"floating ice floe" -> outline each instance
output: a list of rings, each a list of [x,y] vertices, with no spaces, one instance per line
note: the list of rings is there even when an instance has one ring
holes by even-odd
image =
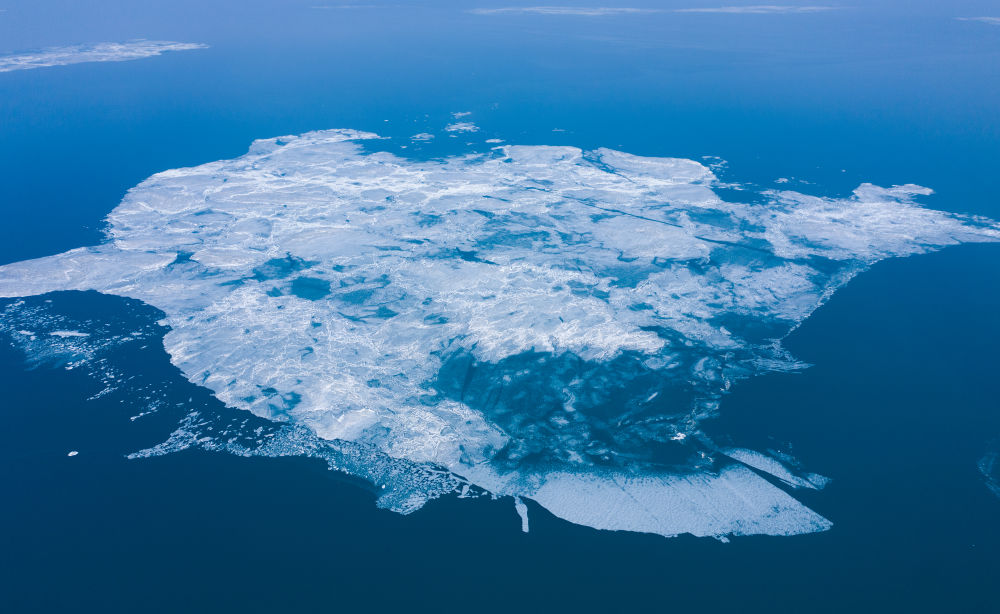
[[[0,72],[4,72],[91,62],[118,62],[145,58],[160,55],[166,52],[207,48],[205,44],[167,41],[134,40],[122,43],[106,42],[90,44],[47,48],[37,51],[0,56]]]
[[[457,122],[450,124],[445,127],[445,130],[452,133],[465,133],[478,132],[479,128],[477,125],[471,122],[464,121],[462,122]]]
[[[361,148],[376,134],[331,130],[256,141],[245,156],[156,174],[134,188],[108,217],[107,243],[0,268],[0,296],[18,297],[60,290],[91,290],[138,299],[166,313],[164,347],[183,374],[225,403],[288,426],[276,436],[249,434],[239,454],[314,453],[320,440],[336,443],[335,467],[383,484],[385,506],[409,512],[439,493],[476,486],[496,495],[532,500],[563,519],[601,529],[709,536],[756,534],[787,535],[823,530],[831,523],[793,498],[784,488],[822,486],[822,479],[757,451],[716,445],[700,428],[735,381],[759,374],[803,368],[779,342],[852,277],[880,259],[926,252],[963,242],[1000,241],[1000,229],[991,221],[929,210],[915,202],[930,191],[915,184],[885,188],[864,184],[846,198],[817,197],[790,191],[766,192],[750,203],[725,202],[712,190],[717,180],[709,168],[692,160],[642,157],[607,149],[584,151],[572,147],[514,146],[438,160],[416,161]],[[226,450],[226,444],[199,430],[202,418],[190,420],[151,455],[193,445]]]
[[[49,335],[63,338],[76,337],[87,337],[90,335],[88,333],[77,331],[63,330],[49,331]]]

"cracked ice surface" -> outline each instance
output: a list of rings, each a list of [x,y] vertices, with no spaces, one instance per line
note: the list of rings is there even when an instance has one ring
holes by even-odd
[[[789,191],[763,193],[748,204],[722,201],[712,189],[716,179],[708,168],[691,160],[641,157],[605,149],[585,151],[570,147],[514,146],[442,160],[414,161],[361,148],[377,135],[342,129],[256,141],[243,157],[158,173],[134,188],[110,215],[106,244],[0,267],[0,296],[26,296],[58,290],[94,290],[141,300],[167,313],[164,343],[173,363],[194,383],[207,387],[223,402],[329,440],[350,442],[403,463],[399,467],[436,466],[495,494],[532,499],[560,517],[591,527],[675,535],[793,534],[826,529],[830,523],[774,484],[814,487],[820,476],[799,476],[779,461],[750,450],[717,447],[699,428],[734,381],[757,374],[801,368],[779,341],[852,277],[880,259],[920,253],[963,242],[999,240],[994,222],[925,209],[913,200],[930,191],[915,184],[885,188],[864,184],[846,199],[820,198]],[[409,479],[409,508],[420,504],[419,480]]]

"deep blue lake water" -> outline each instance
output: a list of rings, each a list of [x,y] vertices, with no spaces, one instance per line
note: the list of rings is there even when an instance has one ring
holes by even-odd
[[[134,421],[140,402],[115,393],[87,401],[101,386],[82,372],[31,360],[0,338],[0,467],[0,607],[5,611],[126,611],[495,610],[863,611],[996,612],[1000,559],[1000,503],[976,466],[1000,436],[1000,401],[995,386],[1000,331],[1000,247],[985,243],[879,263],[841,290],[785,341],[792,354],[814,366],[800,373],[767,376],[738,383],[709,428],[768,445],[789,442],[803,466],[833,479],[826,489],[795,496],[835,524],[828,532],[792,537],[744,537],[720,541],[597,531],[558,520],[530,501],[531,532],[525,535],[509,500],[442,498],[408,517],[375,508],[373,487],[334,475],[316,460],[235,457],[196,450],[130,461],[124,455],[163,441],[184,406],[233,413],[173,368],[157,339],[114,352],[112,360],[149,385],[166,409]],[[207,43],[210,47],[127,62],[81,64],[0,74],[0,265],[101,242],[102,219],[130,188],[157,171],[239,156],[257,138],[328,128],[356,128],[392,137],[405,156],[430,157],[489,147],[483,140],[614,148],[637,154],[726,160],[721,179],[769,189],[780,176],[805,193],[843,196],[862,183],[928,185],[931,208],[1000,218],[1000,26],[954,18],[998,14],[991,2],[877,4],[804,14],[646,13],[602,16],[468,13],[460,3],[315,10],[307,3],[101,3],[13,2],[0,17],[0,52],[138,38]],[[163,315],[135,301],[83,293],[48,295],[55,310],[126,328],[149,327]],[[442,130],[458,111],[482,131],[450,139]],[[413,145],[407,138],[418,131],[439,134],[432,143]]]

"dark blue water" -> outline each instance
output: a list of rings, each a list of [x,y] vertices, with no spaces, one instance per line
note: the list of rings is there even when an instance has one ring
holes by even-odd
[[[1000,248],[983,244],[879,264],[844,288],[786,341],[791,352],[815,366],[796,375],[773,375],[738,384],[712,428],[767,445],[789,443],[804,466],[834,479],[824,491],[796,495],[835,524],[827,533],[788,538],[752,537],[731,542],[599,532],[561,522],[530,503],[532,532],[523,535],[510,501],[442,499],[407,517],[375,509],[374,492],[304,459],[247,459],[193,450],[146,460],[126,460],[123,455],[162,442],[186,407],[229,412],[173,369],[158,342],[127,345],[110,357],[149,385],[166,409],[132,422],[139,400],[113,394],[86,401],[102,387],[83,371],[32,363],[1,339],[0,608],[6,611],[193,611],[523,609],[759,611],[995,611],[1000,560],[1000,500],[986,488],[975,464],[1000,432],[1000,402],[995,387],[1000,305]],[[156,171],[240,155],[254,138],[334,127],[365,129],[404,140],[416,132],[438,132],[437,139],[411,155],[443,155],[469,147],[439,132],[456,110],[483,129],[468,139],[617,148],[637,154],[724,158],[723,178],[768,187],[780,176],[812,181],[790,186],[815,194],[845,194],[865,180],[884,185],[912,182],[935,188],[930,207],[1000,217],[1000,119],[1000,27],[953,20],[954,16],[990,14],[991,3],[881,3],[817,15],[650,15],[608,18],[468,15],[455,3],[416,8],[321,11],[262,2],[152,5],[19,2],[0,15],[0,51],[137,37],[210,43],[211,48],[130,62],[80,65],[0,74],[0,262],[6,263],[100,242],[101,220],[129,188]],[[81,293],[52,295],[51,309],[132,330],[163,317],[139,303]]]

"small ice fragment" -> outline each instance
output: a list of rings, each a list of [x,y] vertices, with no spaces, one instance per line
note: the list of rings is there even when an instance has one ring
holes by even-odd
[[[817,489],[822,489],[830,483],[831,479],[828,477],[815,473],[809,473],[805,475],[805,479],[810,483]]]
[[[456,122],[446,126],[444,130],[454,133],[461,133],[478,132],[480,128],[471,122]]]
[[[680,441],[684,440],[687,436],[685,433],[679,432],[669,438],[673,441]]]
[[[72,337],[88,337],[90,333],[86,333],[78,331],[60,330],[49,332],[50,336],[55,336],[63,338]]]
[[[529,526],[528,509],[526,505],[520,497],[515,497],[515,509],[521,519],[521,524],[522,532],[527,533],[529,532]]]
[[[69,457],[73,457],[77,455],[78,455],[78,451],[74,450],[72,450],[68,452],[67,456]]]

